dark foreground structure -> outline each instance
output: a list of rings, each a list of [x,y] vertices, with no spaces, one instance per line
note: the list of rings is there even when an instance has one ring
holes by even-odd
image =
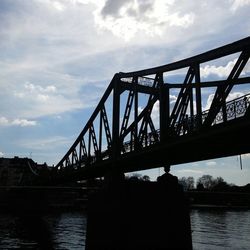
[[[178,186],[170,188],[159,183],[147,182],[138,182],[128,181],[120,184],[115,187],[110,187],[102,190],[89,199],[88,213],[86,250],[103,249],[125,249],[157,250],[160,249],[192,249],[192,244],[188,202],[185,198],[181,186]]]

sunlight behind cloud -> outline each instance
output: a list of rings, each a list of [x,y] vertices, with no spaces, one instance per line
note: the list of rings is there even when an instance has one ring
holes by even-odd
[[[107,0],[104,6],[100,7],[94,13],[95,17],[95,21],[97,25],[100,29],[105,29],[111,31],[115,35],[126,41],[130,41],[138,32],[143,32],[149,36],[159,36],[163,35],[164,31],[170,26],[178,27],[182,28],[186,28],[193,24],[194,20],[194,13],[181,13],[175,10],[175,1],[164,1],[158,0],[152,1],[140,1],[132,0],[124,2],[122,1]]]

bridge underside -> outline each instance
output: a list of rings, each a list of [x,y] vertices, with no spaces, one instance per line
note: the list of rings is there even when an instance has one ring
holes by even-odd
[[[106,172],[110,171],[111,165],[115,169],[126,173],[127,172],[143,170],[159,167],[161,167],[167,164],[174,165],[218,158],[236,155],[250,152],[250,116],[241,119],[229,121],[229,122],[217,125],[199,133],[188,134],[181,137],[167,138],[164,143],[157,144],[150,147],[141,149],[137,152],[133,152],[122,155],[115,161],[108,160],[100,162],[84,168],[73,171],[71,169],[65,176],[65,173],[60,177],[64,180],[78,180],[104,176]]]

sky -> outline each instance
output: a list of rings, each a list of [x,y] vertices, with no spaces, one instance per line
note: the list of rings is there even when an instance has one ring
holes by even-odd
[[[30,157],[38,163],[46,162],[50,165],[57,163],[70,147],[84,126],[104,92],[113,76],[117,72],[127,72],[161,65],[183,59],[249,36],[250,32],[249,14],[250,10],[250,0],[205,0],[201,1],[169,0],[71,0],[0,0],[0,157]],[[227,182],[242,185],[250,182],[250,154],[242,155],[243,170],[240,169],[238,156],[173,166],[171,172],[179,177],[190,176],[197,178],[204,174],[210,174],[215,177],[222,176]],[[230,60],[222,66],[211,65],[201,68],[204,79],[212,74],[219,77],[228,72],[234,60]],[[163,172],[161,168],[144,172],[154,179]],[[237,96],[241,93],[248,93],[246,88],[234,92],[231,96]],[[209,103],[209,92],[204,107]],[[249,65],[245,72],[250,73]]]

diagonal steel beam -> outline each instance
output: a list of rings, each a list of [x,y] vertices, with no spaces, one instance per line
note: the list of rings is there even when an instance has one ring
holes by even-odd
[[[230,92],[234,85],[233,82],[238,78],[249,59],[250,55],[250,50],[244,50],[240,55],[238,59],[230,73],[225,84],[221,85],[218,86],[211,105],[210,108],[209,112],[203,124],[203,127],[206,127],[211,126],[216,116],[225,103],[228,96]]]

